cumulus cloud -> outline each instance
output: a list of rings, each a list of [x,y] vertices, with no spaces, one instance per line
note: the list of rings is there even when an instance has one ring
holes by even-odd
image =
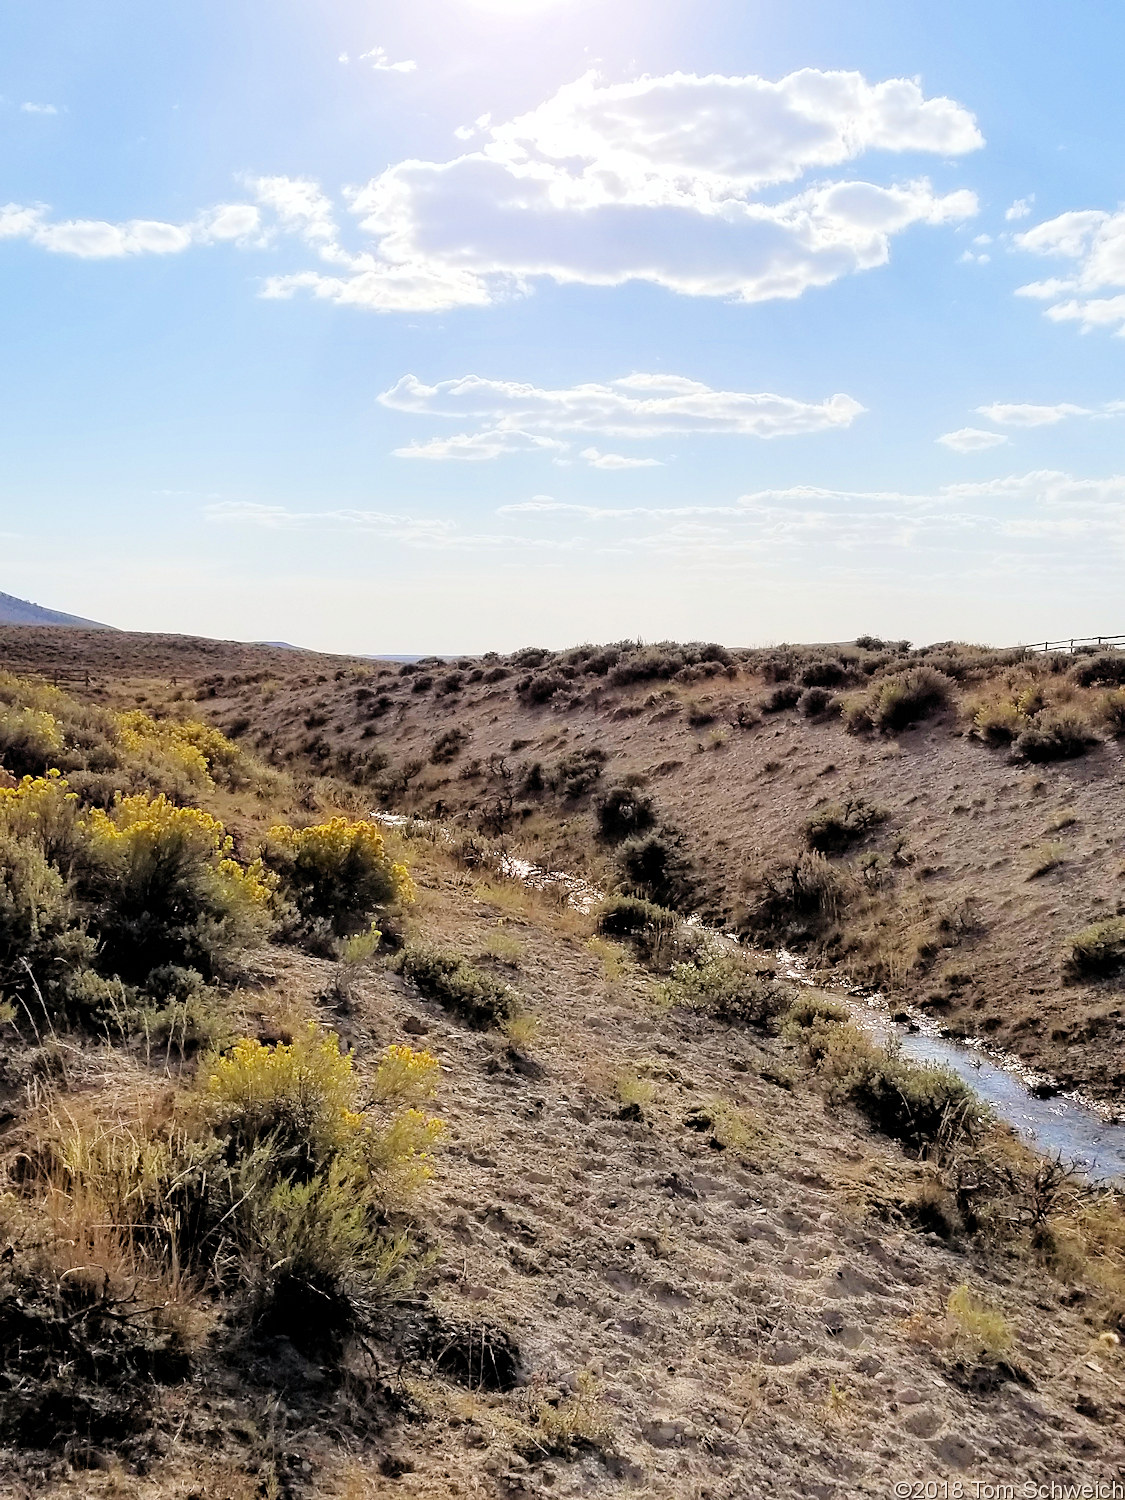
[[[806,69],[779,80],[681,74],[608,85],[592,73],[563,88],[537,108],[509,122],[478,121],[480,148],[443,163],[409,160],[395,164],[351,196],[350,206],[375,248],[354,256],[345,275],[308,271],[271,279],[266,294],[277,297],[304,290],[330,300],[382,310],[436,310],[487,303],[529,288],[536,278],[608,286],[641,279],[688,295],[721,296],[746,301],[791,297],[887,261],[892,237],[914,223],[956,223],[976,213],[976,195],[964,190],[941,194],[923,177],[887,186],[852,180],[815,181],[787,198],[753,196],[813,173],[824,174],[870,152],[960,155],[983,144],[973,116],[952,99],[924,97],[917,83],[899,78],[870,85],[860,74]]]
[[[260,290],[269,299],[305,293],[337,303],[387,311],[422,312],[487,305],[531,290],[538,278],[599,287],[641,280],[686,295],[753,301],[792,297],[888,261],[892,239],[912,225],[960,223],[977,212],[976,196],[968,190],[937,191],[923,175],[881,184],[838,174],[859,156],[958,156],[978,148],[983,140],[972,115],[951,98],[926,98],[917,82],[899,78],[870,83],[857,73],[804,69],[779,80],[678,73],[612,85],[589,73],[523,115],[499,124],[486,115],[459,136],[478,140],[476,148],[445,162],[404,159],[345,196],[351,235],[365,236],[359,249],[345,244],[335,204],[315,181],[279,176],[247,178],[251,204],[269,221],[225,236],[210,210],[193,222],[49,220],[45,208],[9,205],[0,233],[21,235],[48,250],[93,258],[171,252],[226,237],[246,246],[269,244],[280,232],[304,242],[318,262],[267,276]],[[362,57],[378,70],[406,72],[414,67],[376,47]]]
[[[1027,217],[1031,214],[1033,204],[1036,196],[1032,194],[1027,197],[1014,200],[1005,213],[1005,219],[1010,222],[1020,220]]]
[[[1092,415],[1090,409],[1067,403],[1044,405],[1028,403],[995,403],[976,408],[977,412],[999,425],[1027,428],[1056,424],[1070,417]]]
[[[942,435],[935,440],[958,453],[965,454],[985,450],[1006,444],[1010,441],[1006,435],[970,427],[966,427]]]
[[[58,114],[58,108],[54,105],[49,103],[43,104],[31,102],[24,102],[19,106],[21,112],[34,115],[52,116]]]
[[[394,456],[412,459],[476,461],[488,461],[512,452],[546,451],[563,452],[568,445],[560,441],[514,429],[506,430],[489,430],[474,434],[458,434],[450,437],[433,439],[423,443],[414,443],[392,450]]]
[[[22,238],[49,252],[89,259],[103,259],[152,254],[176,254],[195,244],[205,244],[226,240],[246,243],[256,237],[261,217],[255,205],[239,204],[220,205],[207,210],[188,223],[178,224],[155,220],[135,219],[119,223],[89,219],[49,220],[47,207],[10,204],[0,208],[0,238]]]
[[[865,408],[848,395],[836,394],[817,404],[768,393],[718,391],[700,382],[674,375],[637,373],[606,383],[589,383],[561,389],[545,389],[522,383],[496,380],[473,375],[428,386],[413,375],[406,375],[377,399],[387,408],[420,415],[484,420],[488,426],[476,436],[482,444],[509,434],[586,433],[617,437],[645,438],[678,433],[722,433],[765,438],[847,428]],[[603,467],[622,467],[620,463],[605,463]]]
[[[1017,289],[1017,294],[1048,302],[1044,315],[1057,322],[1076,321],[1084,331],[1104,327],[1125,335],[1125,249],[1125,211],[1084,210],[1065,213],[1014,236],[1017,247],[1039,256],[1071,261],[1071,273],[1027,284]]]

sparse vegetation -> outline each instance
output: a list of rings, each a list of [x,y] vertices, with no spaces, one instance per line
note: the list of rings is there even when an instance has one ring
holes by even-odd
[[[1063,968],[1064,978],[1071,983],[1104,978],[1115,974],[1125,967],[1125,917],[1117,917],[1087,927],[1069,939],[1065,950]]]
[[[508,1021],[519,1011],[517,994],[508,984],[470,962],[460,954],[431,943],[407,943],[396,959],[396,964],[403,976],[416,985],[423,995],[437,1002],[472,1025],[480,1027],[497,1026]]]
[[[886,821],[888,814],[886,810],[871,804],[861,796],[841,802],[831,802],[817,809],[805,822],[802,830],[805,841],[810,849],[825,854],[838,854],[865,838],[872,830]]]

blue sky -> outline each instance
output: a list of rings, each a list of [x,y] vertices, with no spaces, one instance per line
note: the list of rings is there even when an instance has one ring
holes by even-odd
[[[629,636],[721,639],[732,644],[846,638],[864,630],[916,639],[1018,640],[1123,630],[1125,213],[1121,213],[1125,13],[1112,4],[759,3],[755,0],[416,0],[408,7],[352,3],[57,4],[0,11],[0,392],[0,589],[124,626],[373,651],[478,650]]]

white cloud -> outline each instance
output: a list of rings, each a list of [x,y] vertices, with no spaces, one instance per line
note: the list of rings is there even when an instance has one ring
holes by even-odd
[[[31,102],[25,102],[20,105],[21,112],[34,115],[53,116],[58,114],[58,108],[52,104],[42,104]]]
[[[359,60],[369,62],[375,71],[384,72],[410,73],[417,69],[417,62],[410,60],[392,62],[384,48],[379,45],[367,52],[360,54]]]
[[[1040,405],[1028,403],[995,403],[979,407],[975,410],[998,425],[1028,428],[1055,424],[1070,417],[1093,415],[1089,409],[1067,403],[1060,403],[1053,405]]]
[[[967,427],[941,435],[936,441],[958,453],[965,454],[985,450],[1006,444],[1010,441],[1006,435],[975,428]]]
[[[1018,289],[1017,294],[1050,302],[1044,313],[1054,321],[1075,321],[1085,330],[1106,326],[1125,336],[1125,277],[1125,209],[1112,213],[1098,209],[1066,212],[1014,237],[1018,247],[1035,254],[1074,262],[1071,274],[1028,284]]]
[[[647,437],[679,433],[722,433],[765,438],[847,428],[865,408],[851,397],[840,393],[815,404],[773,394],[720,391],[681,376],[636,373],[607,383],[590,383],[554,390],[473,375],[428,386],[412,375],[406,375],[377,399],[388,408],[422,415],[484,419],[489,425],[486,433],[521,432],[559,433],[584,432],[617,437]]]
[[[49,252],[89,259],[107,259],[149,254],[176,254],[195,244],[232,241],[247,245],[254,240],[260,225],[259,210],[251,204],[220,204],[182,225],[162,221],[135,219],[120,223],[83,219],[49,221],[46,207],[9,204],[0,208],[0,238],[22,238]]]
[[[843,165],[870,151],[959,155],[983,144],[973,116],[949,98],[926,99],[916,83],[898,78],[870,85],[859,74],[808,69],[778,80],[681,74],[608,85],[589,73],[525,115],[503,124],[480,120],[481,148],[444,163],[409,160],[394,165],[351,196],[351,207],[377,249],[354,257],[347,276],[306,271],[272,279],[266,295],[283,296],[303,288],[331,300],[383,310],[432,310],[487,303],[529,288],[536,278],[610,286],[641,279],[681,293],[752,301],[786,298],[887,261],[892,237],[914,223],[955,223],[976,213],[976,195],[964,190],[939,195],[924,177],[886,187],[863,181],[817,181],[787,199],[766,201],[753,194]]]
[[[564,451],[568,445],[556,440],[512,429],[486,431],[474,434],[460,434],[445,438],[436,438],[424,443],[415,443],[393,450],[394,456],[412,459],[478,461],[488,461],[509,453],[546,450],[558,452]]]
[[[581,450],[580,456],[592,467],[604,470],[622,470],[662,466],[661,461],[651,457],[645,458],[631,457],[613,453],[602,453],[595,446]]]
[[[1030,215],[1036,195],[1032,194],[1027,197],[1014,200],[1005,213],[1005,219],[1010,222],[1020,220]]]

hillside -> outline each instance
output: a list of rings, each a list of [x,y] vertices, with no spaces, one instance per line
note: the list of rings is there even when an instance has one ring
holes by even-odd
[[[0,1173],[0,1494],[27,1497],[115,1496],[126,1500],[591,1495],[725,1500],[770,1491],[805,1497],[885,1496],[895,1484],[1004,1474],[1032,1484],[1097,1482],[1124,1472],[1125,1221],[1119,1199],[1030,1154],[949,1075],[911,1066],[867,1040],[830,996],[788,985],[768,956],[734,952],[625,898],[588,910],[504,873],[504,840],[420,825],[381,835],[364,816],[376,786],[313,773],[308,745],[290,769],[272,768],[192,715],[245,716],[251,689],[261,718],[239,729],[284,759],[282,711],[324,696],[349,704],[380,669],[348,663],[323,672],[280,651],[270,666],[186,689],[104,674],[73,692],[0,674],[1,760],[23,783],[0,789]],[[600,731],[614,775],[655,710],[572,720],[463,692],[474,735],[535,726],[552,756]],[[559,825],[545,795],[521,829],[604,868],[581,797]],[[415,751],[448,726],[414,692],[384,712]],[[454,807],[445,767],[478,750],[475,742],[407,777],[405,799]],[[688,753],[704,774],[679,780],[684,814],[710,794],[722,749]],[[769,727],[773,761],[807,725]],[[708,847],[702,817],[690,837],[697,864]],[[155,649],[140,641],[122,659],[144,665]]]
[[[0,625],[82,627],[99,630],[107,630],[115,628],[62,612],[49,609],[34,603],[0,592]]]
[[[869,827],[848,830],[826,860],[839,889],[832,913],[805,913],[765,934],[933,1016],[954,1032],[983,1037],[1070,1086],[1119,1104],[1125,1093],[1125,1024],[1120,973],[1067,970],[1073,936],[1125,912],[1125,773],[1118,704],[1125,656],[1111,653],[1102,682],[1081,684],[1092,657],[1020,659],[1018,654],[852,652],[852,666],[823,648],[811,651],[746,653],[665,673],[659,662],[592,674],[542,652],[480,663],[340,668],[332,675],[289,674],[207,681],[202,709],[280,764],[331,771],[369,787],[373,802],[501,833],[521,847],[613,883],[619,876],[612,845],[597,837],[592,803],[607,787],[630,783],[652,802],[654,821],[672,826],[692,867],[692,908],[749,931],[767,885],[808,857],[807,820],[854,802],[876,812]],[[902,727],[846,726],[840,712],[925,662],[946,667],[944,697]],[[1052,724],[1077,718],[1072,740],[1052,741]],[[832,677],[844,679],[832,690],[814,684]]]

